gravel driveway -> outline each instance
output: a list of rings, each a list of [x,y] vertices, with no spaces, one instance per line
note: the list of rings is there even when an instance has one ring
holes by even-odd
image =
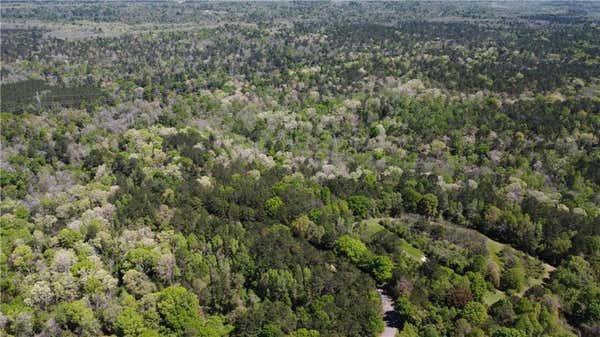
[[[391,296],[390,296],[381,289],[377,289],[382,301],[382,307],[384,318],[385,327],[383,332],[380,335],[380,337],[395,337],[398,331],[399,323],[398,314],[394,310],[394,302]]]

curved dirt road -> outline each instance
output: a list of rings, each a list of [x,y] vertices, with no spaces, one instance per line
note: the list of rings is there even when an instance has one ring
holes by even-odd
[[[380,335],[380,337],[395,337],[398,331],[399,323],[398,314],[394,310],[394,302],[391,296],[381,289],[377,289],[382,301],[382,308],[384,317],[384,321],[385,325],[384,330]]]

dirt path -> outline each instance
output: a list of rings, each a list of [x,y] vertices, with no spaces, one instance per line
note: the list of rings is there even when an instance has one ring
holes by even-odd
[[[394,310],[394,302],[391,296],[390,296],[381,289],[377,289],[382,301],[382,309],[384,317],[384,322],[385,326],[383,331],[380,335],[380,337],[395,337],[398,331],[399,323],[398,314]]]

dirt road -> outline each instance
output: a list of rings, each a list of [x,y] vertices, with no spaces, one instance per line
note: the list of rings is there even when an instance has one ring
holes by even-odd
[[[394,310],[394,302],[391,296],[390,296],[381,289],[377,289],[382,301],[382,308],[384,317],[384,321],[385,325],[384,330],[380,335],[380,337],[395,337],[398,331],[399,323],[398,314]]]

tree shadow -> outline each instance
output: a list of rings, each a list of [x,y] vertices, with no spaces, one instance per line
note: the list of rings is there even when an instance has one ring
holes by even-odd
[[[388,311],[384,313],[383,319],[387,327],[388,326],[394,328],[400,329],[402,324],[401,323],[400,316],[397,312],[393,311]]]
[[[383,319],[385,323],[386,326],[398,329],[399,331],[402,327],[402,323],[400,317],[400,316],[393,308],[392,310],[386,311],[383,314]],[[382,290],[382,294],[391,299],[395,298],[394,297],[393,294],[390,290],[389,288],[385,288],[383,289]],[[393,300],[392,305],[392,309],[395,305]]]

